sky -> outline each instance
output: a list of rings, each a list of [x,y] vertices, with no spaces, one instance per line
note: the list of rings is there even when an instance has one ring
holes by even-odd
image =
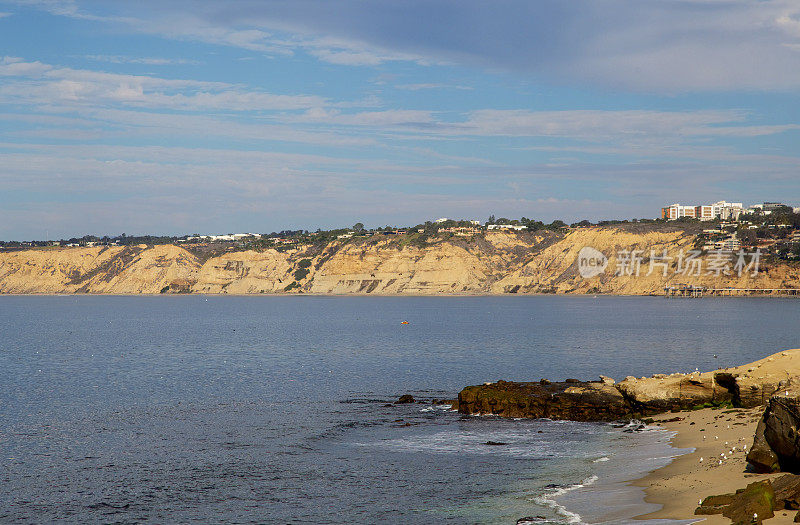
[[[341,0],[334,1],[285,0],[137,0],[0,0],[0,240],[58,239],[81,235],[223,233],[345,227],[361,221],[369,227],[416,224],[441,217],[485,220],[489,216],[573,221],[657,217],[662,206],[727,200],[749,204],[775,200],[800,207],[800,2],[793,0]]]

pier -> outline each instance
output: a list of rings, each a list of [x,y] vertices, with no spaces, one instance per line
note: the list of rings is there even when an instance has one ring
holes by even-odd
[[[669,298],[676,297],[680,297],[697,298],[707,296],[773,296],[777,295],[790,296],[800,296],[800,288],[735,288],[731,287],[723,288],[714,288],[685,284],[671,285],[665,286],[664,290],[665,296]]]

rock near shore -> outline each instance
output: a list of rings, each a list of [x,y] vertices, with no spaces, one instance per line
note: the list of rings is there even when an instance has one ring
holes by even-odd
[[[509,417],[542,418],[582,421],[607,421],[710,406],[732,405],[738,407],[749,408],[765,404],[775,392],[785,387],[794,376],[800,380],[800,350],[789,350],[743,366],[701,373],[656,374],[648,378],[628,377],[617,383],[603,375],[599,381],[578,381],[552,382],[545,380],[537,382],[516,382],[500,381],[463,388],[458,397],[458,411],[464,414],[482,414]]]

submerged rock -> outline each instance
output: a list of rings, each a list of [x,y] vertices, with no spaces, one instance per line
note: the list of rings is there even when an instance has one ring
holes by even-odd
[[[414,397],[413,396],[408,394],[403,394],[395,403],[395,404],[414,403],[415,401]]]

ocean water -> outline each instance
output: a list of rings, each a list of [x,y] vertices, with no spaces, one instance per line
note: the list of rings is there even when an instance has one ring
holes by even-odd
[[[526,515],[541,523],[630,523],[632,516],[653,510],[627,482],[667,462],[675,453],[664,430],[632,434],[602,424],[465,417],[432,403],[392,404],[402,393],[425,399],[453,398],[463,386],[501,379],[518,380],[612,377],[714,368],[751,361],[782,349],[800,346],[800,300],[772,298],[670,300],[656,297],[465,297],[461,298],[173,296],[169,297],[3,296],[0,307],[0,522],[131,523],[135,522],[294,523],[512,523]]]

